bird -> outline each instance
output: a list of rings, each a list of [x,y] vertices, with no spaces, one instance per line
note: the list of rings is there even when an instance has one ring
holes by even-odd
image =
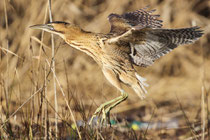
[[[113,99],[102,104],[97,108],[90,121],[90,124],[95,117],[101,115],[101,123],[110,120],[110,111],[119,104],[128,98],[128,93],[123,89],[122,85],[126,85],[134,90],[137,95],[142,99],[144,99],[147,92],[146,88],[150,85],[146,84],[146,79],[139,75],[133,66],[146,67],[151,66],[156,60],[172,51],[174,49],[181,45],[193,43],[203,35],[203,31],[198,26],[174,29],[168,29],[162,28],[162,20],[159,19],[160,15],[152,13],[157,10],[148,10],[148,6],[137,10],[132,12],[128,12],[121,15],[113,13],[111,13],[108,17],[111,27],[109,33],[95,33],[83,30],[78,25],[61,21],[56,21],[45,24],[38,24],[29,27],[33,29],[40,29],[53,34],[60,36],[68,45],[85,53],[94,59],[101,69],[104,75],[109,82],[120,91],[121,95]]]

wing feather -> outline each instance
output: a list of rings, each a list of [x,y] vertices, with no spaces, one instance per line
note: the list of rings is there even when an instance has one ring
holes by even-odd
[[[140,9],[133,12],[129,12],[121,15],[111,13],[108,17],[111,27],[110,33],[120,35],[124,33],[132,28],[138,29],[147,28],[161,28],[162,26],[162,20],[158,20],[157,18],[161,15],[153,15],[151,14],[157,10],[153,9],[155,10],[146,11],[147,7]]]
[[[134,51],[136,53],[131,53],[130,55],[132,59],[133,63],[139,66],[149,66],[153,64],[155,60],[156,60],[173,50],[175,48],[179,46],[179,45],[192,43],[197,40],[201,37],[203,33],[202,32],[198,27],[192,27],[192,28],[172,29],[153,29],[149,31],[149,29],[146,33],[146,35],[144,41],[138,42],[138,40],[133,42],[130,42],[130,46]]]
[[[157,17],[161,16],[159,15],[152,15],[150,14],[157,10],[154,10],[156,9],[150,11],[146,11],[143,9],[138,9],[140,10],[136,10],[136,11],[123,14],[122,17],[127,20],[128,24],[130,24],[132,26],[138,26],[142,28],[146,27],[149,28],[161,28],[162,26],[162,20],[158,20]]]
[[[155,10],[146,11],[147,7],[140,9],[133,12],[129,12],[122,15],[110,14],[108,18],[111,25],[111,29],[110,32],[111,36],[107,40],[108,43],[115,43],[124,42],[130,44],[130,56],[133,64],[140,66],[149,66],[153,64],[155,60],[163,56],[171,51],[179,45],[192,43],[200,38],[203,34],[199,27],[195,27],[178,29],[162,29],[162,21],[157,19],[160,15],[151,15]]]

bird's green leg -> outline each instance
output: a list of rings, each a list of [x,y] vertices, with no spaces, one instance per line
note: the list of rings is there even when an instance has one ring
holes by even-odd
[[[104,111],[103,109],[103,114],[101,122],[102,125],[105,120],[105,125],[108,117],[108,123],[110,123],[110,113],[111,109],[112,109],[122,102],[126,100],[128,96],[128,94],[124,91],[122,89],[121,94],[121,96],[118,96],[121,98],[115,102],[112,103],[114,104],[109,105]]]
[[[98,114],[102,113],[103,114],[102,118],[104,118],[104,114],[106,116],[105,112],[105,108],[106,106],[115,102],[121,99],[123,97],[120,96],[116,98],[114,98],[114,99],[109,101],[102,104],[98,107],[93,115],[90,120],[89,124],[91,124],[94,117],[95,118]]]
[[[99,114],[102,113],[101,125],[102,123],[103,125],[104,120],[105,122],[107,117],[109,121],[110,119],[110,118],[109,114],[110,110],[119,104],[126,99],[127,99],[128,95],[127,93],[122,90],[121,92],[121,96],[118,97],[105,103],[99,106],[101,107],[97,108],[93,116],[92,116],[90,121],[89,124],[91,124],[94,117],[95,117]],[[108,106],[107,108],[105,107]],[[111,104],[113,105],[110,105]]]
[[[119,104],[127,99],[128,95],[126,92],[122,91],[121,94],[120,98],[121,96],[121,99],[120,99],[111,105],[109,106],[105,109],[105,113],[109,113],[111,109],[115,107]]]

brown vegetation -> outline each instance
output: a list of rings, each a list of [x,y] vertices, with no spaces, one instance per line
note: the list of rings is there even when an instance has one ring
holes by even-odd
[[[12,0],[14,1],[1,0],[0,3],[0,112],[0,137],[5,138],[37,138],[46,136],[50,138],[55,137],[64,138],[68,136],[72,139],[79,136],[77,130],[72,128],[72,117],[65,101],[66,98],[76,120],[87,120],[93,112],[96,106],[119,95],[118,91],[108,83],[98,66],[90,57],[66,45],[59,37],[55,36],[55,62],[56,76],[59,82],[56,89],[57,93],[58,109],[58,135],[55,135],[55,119],[53,74],[47,62],[52,62],[50,34],[39,31],[35,31],[28,28],[31,25],[49,22],[48,1],[44,0],[33,1],[23,0]],[[111,129],[93,129],[86,127],[79,128],[82,137],[87,139],[104,138],[124,139],[128,137],[131,139],[172,139],[200,139],[204,134],[206,139],[209,138],[209,119],[208,104],[210,85],[210,0],[134,0],[52,0],[52,13],[54,21],[64,21],[73,23],[78,25],[85,30],[105,33],[109,32],[110,27],[106,17],[111,13],[116,13],[120,14],[142,8],[150,4],[150,9],[157,9],[156,13],[161,15],[160,17],[163,21],[163,28],[179,28],[183,27],[200,26],[204,32],[204,36],[194,44],[190,45],[181,46],[169,54],[161,58],[152,66],[148,68],[137,68],[140,75],[146,77],[150,85],[147,97],[144,101],[140,100],[136,95],[131,92],[127,101],[112,111],[112,117],[123,123],[133,120],[154,124],[160,121],[163,125],[172,120],[177,120],[178,128],[165,129],[165,127],[134,130],[120,126],[115,126]],[[63,90],[66,96],[63,97],[61,89]]]

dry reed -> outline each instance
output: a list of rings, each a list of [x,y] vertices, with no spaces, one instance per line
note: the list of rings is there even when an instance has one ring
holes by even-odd
[[[210,90],[210,54],[210,1],[206,0],[201,1],[197,0],[174,1],[168,0],[134,0],[130,1],[126,0],[82,0],[78,1],[54,0],[50,7],[50,0],[29,1],[25,0],[11,1],[0,1],[0,115],[0,121],[1,125],[0,134],[0,138],[17,138],[22,139],[26,138],[30,139],[39,138],[47,139],[60,138],[79,138],[92,139],[96,138],[101,139],[169,139],[172,137],[175,139],[205,139],[209,138],[209,98],[208,94]],[[134,94],[130,93],[127,101],[112,111],[112,115],[119,125],[128,123],[132,120],[140,122],[147,122],[151,124],[161,121],[163,124],[174,119],[178,120],[178,128],[170,129],[165,128],[157,129],[150,129],[149,124],[146,130],[137,130],[135,131],[130,128],[118,127],[113,127],[109,129],[97,129],[86,127],[79,127],[74,128],[72,124],[76,124],[80,120],[87,121],[97,105],[105,101],[102,95],[108,100],[117,96],[117,92],[106,80],[96,63],[88,56],[66,45],[61,39],[56,36],[52,40],[50,34],[39,31],[33,31],[28,28],[31,25],[45,23],[52,20],[52,12],[54,21],[59,20],[74,23],[89,31],[107,33],[110,27],[106,17],[111,13],[121,13],[138,9],[146,6],[150,4],[150,9],[157,9],[156,13],[161,15],[160,17],[163,21],[164,28],[173,28],[188,27],[195,23],[203,29],[205,34],[201,39],[194,44],[179,47],[169,54],[157,61],[152,67],[146,68],[136,68],[140,74],[148,79],[149,85],[147,99],[141,102]],[[180,100],[175,97],[176,93]],[[62,93],[63,98],[59,97]]]

